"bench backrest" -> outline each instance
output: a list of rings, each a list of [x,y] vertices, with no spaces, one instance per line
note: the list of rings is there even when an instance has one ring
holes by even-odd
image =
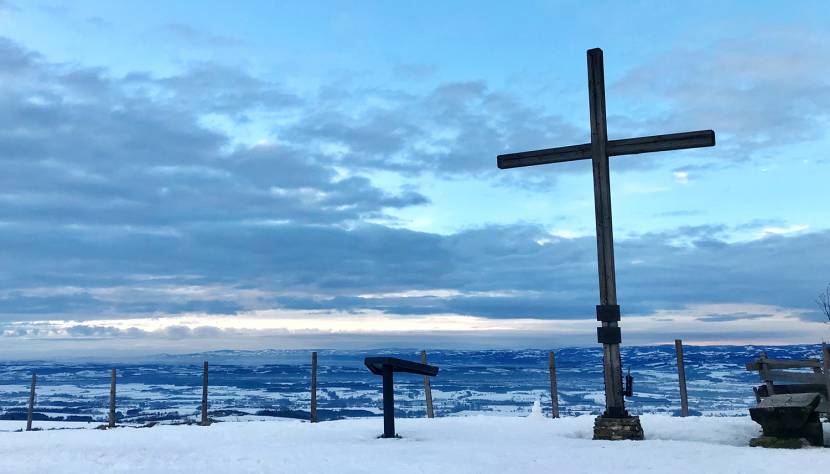
[[[819,384],[824,383],[826,376],[823,372],[822,367],[822,361],[817,359],[790,360],[784,359],[769,359],[763,354],[757,359],[745,365],[748,371],[758,371],[762,381],[774,381]],[[813,369],[813,373],[788,371],[782,369],[802,369],[805,368]]]
[[[776,393],[774,382],[790,382],[800,384],[814,384],[823,398],[819,411],[827,412],[830,405],[828,401],[830,397],[830,346],[823,344],[822,349],[822,359],[804,359],[800,360],[774,359],[767,358],[766,354],[762,352],[761,356],[746,365],[747,371],[758,371],[760,379],[765,383],[767,395],[772,395]],[[812,369],[812,373],[801,371],[788,371],[785,369]]]

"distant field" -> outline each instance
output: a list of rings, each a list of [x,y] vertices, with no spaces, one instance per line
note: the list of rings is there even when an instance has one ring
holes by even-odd
[[[178,422],[196,418],[201,400],[201,361],[210,360],[210,416],[227,420],[276,417],[308,418],[310,351],[220,351],[211,353],[153,357],[139,363],[43,362],[0,362],[0,419],[24,421],[31,371],[37,371],[38,381],[35,421],[63,420],[99,423],[106,419],[111,366],[118,368],[118,415],[122,423],[141,424],[150,421]],[[549,412],[549,386],[546,350],[522,350],[514,351],[430,351],[428,360],[442,369],[432,384],[437,417],[472,413],[527,414],[534,400],[540,399],[544,410]],[[764,349],[770,357],[785,358],[819,357],[819,346],[755,347],[685,347],[690,411],[707,415],[742,415],[754,400],[751,387],[758,383],[757,376],[745,371],[744,364]],[[415,360],[419,355],[413,350],[363,352],[351,351],[319,351],[319,419],[326,420],[380,415],[380,381],[361,365],[365,356],[388,353]],[[666,346],[624,348],[622,361],[635,377],[635,396],[628,401],[631,412],[673,414],[679,407],[674,348]],[[600,348],[565,348],[557,350],[560,405],[563,415],[598,414],[604,405]],[[398,417],[419,417],[424,415],[422,378],[403,375],[396,378],[396,396]]]

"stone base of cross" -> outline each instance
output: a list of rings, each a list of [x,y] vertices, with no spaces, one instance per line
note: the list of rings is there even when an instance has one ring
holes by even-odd
[[[707,130],[615,140],[608,140],[607,134],[603,59],[602,50],[597,48],[588,51],[589,100],[590,108],[591,143],[500,155],[497,159],[498,167],[503,169],[588,159],[592,160],[597,238],[600,304],[596,306],[596,316],[601,325],[597,330],[598,342],[603,345],[603,365],[606,405],[604,414],[596,419],[594,430],[594,439],[616,440],[621,439],[644,440],[644,434],[638,417],[630,416],[625,409],[624,396],[632,396],[631,381],[627,380],[627,387],[623,387],[622,366],[620,354],[621,333],[619,325],[621,308],[617,305],[610,189],[609,156],[623,155],[712,146],[716,143],[713,130]]]
[[[644,440],[644,433],[638,416],[614,417],[599,416],[595,419],[593,440]]]

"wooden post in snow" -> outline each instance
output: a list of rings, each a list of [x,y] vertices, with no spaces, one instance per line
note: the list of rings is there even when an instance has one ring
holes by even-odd
[[[682,339],[676,339],[675,344],[677,361],[677,365],[681,402],[681,417],[688,417],[688,403],[686,382],[684,362]]]
[[[35,373],[33,372],[32,376],[30,393],[28,405],[27,418],[27,422],[26,431],[31,431],[32,429],[33,410],[35,398],[35,394],[36,380],[37,378]]]
[[[822,352],[823,372],[825,379],[825,385],[827,392],[828,397],[830,397],[830,346],[826,343],[822,343]]]
[[[111,380],[110,395],[109,410],[108,427],[112,428],[116,426],[116,370],[114,367],[111,372]]]
[[[311,367],[311,390],[310,413],[310,422],[315,423],[318,421],[317,414],[317,352],[312,352]]]
[[[431,390],[431,385],[429,376],[424,376],[424,383],[427,413],[427,418],[434,418],[433,402]],[[427,355],[425,350],[421,350],[421,364],[427,364]]]
[[[549,362],[550,384],[551,392],[552,414],[552,418],[559,418],[559,411],[558,394],[556,373],[555,358],[554,352],[550,350],[549,355]]]
[[[201,426],[209,426],[210,422],[208,416],[208,362],[204,360],[203,371],[203,383],[201,411]]]

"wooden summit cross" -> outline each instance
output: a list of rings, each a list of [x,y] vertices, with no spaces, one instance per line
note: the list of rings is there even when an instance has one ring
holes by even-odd
[[[710,130],[650,136],[609,141],[607,137],[603,55],[601,48],[587,50],[591,137],[591,142],[585,144],[501,155],[497,157],[498,168],[504,169],[587,159],[592,159],[598,258],[600,305],[596,306],[597,320],[603,324],[597,330],[599,342],[603,344],[604,355],[603,361],[606,403],[604,418],[628,418],[623,399],[622,370],[619,347],[621,336],[619,325],[620,312],[617,304],[609,174],[609,156],[623,155],[711,146],[715,146],[715,133]]]

